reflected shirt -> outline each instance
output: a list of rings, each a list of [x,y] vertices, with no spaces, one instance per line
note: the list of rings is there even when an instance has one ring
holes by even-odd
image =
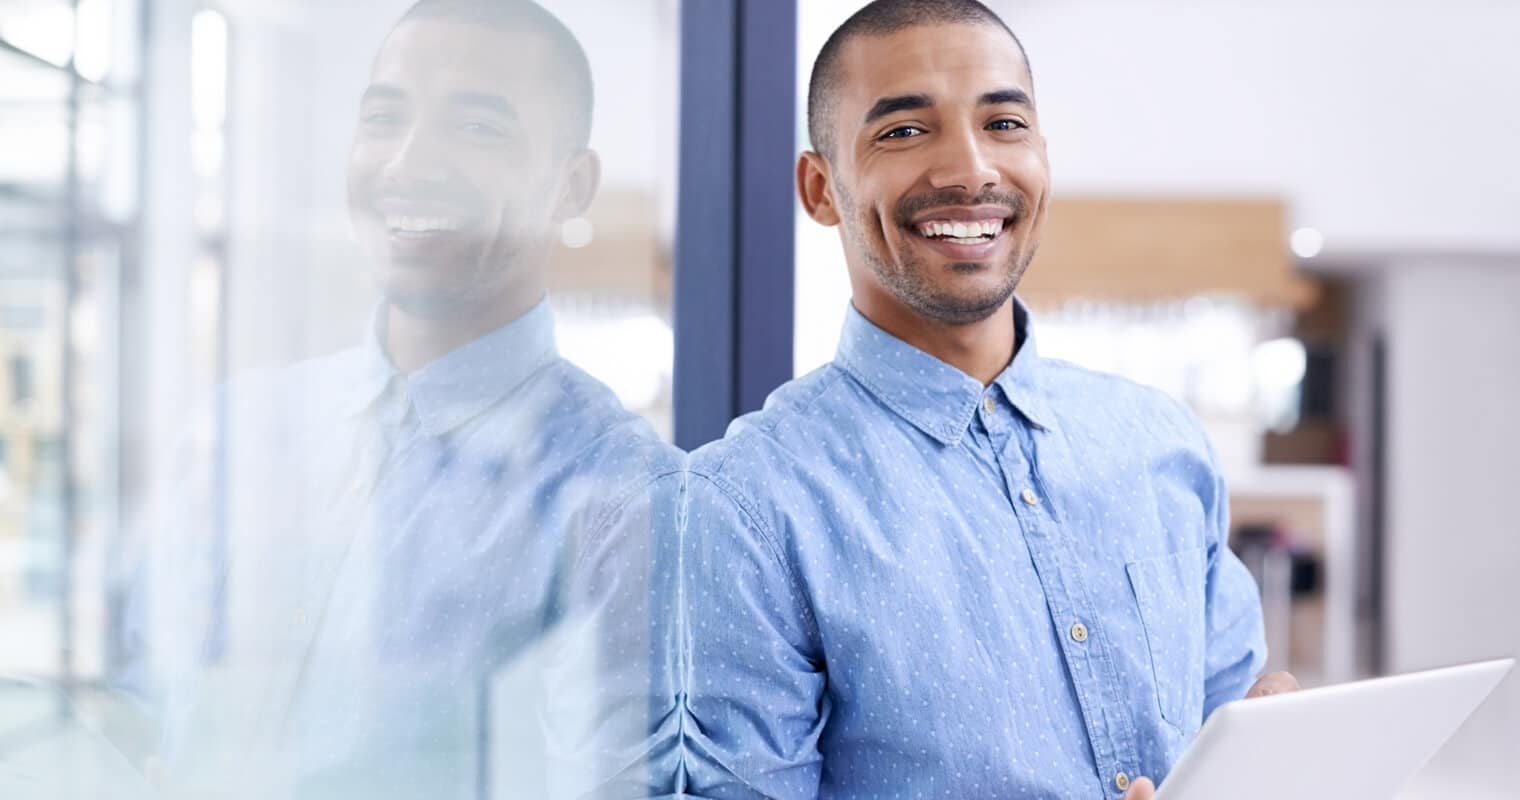
[[[1132,775],[1162,779],[1213,708],[1243,696],[1266,659],[1260,603],[1252,577],[1227,546],[1227,494],[1212,447],[1188,410],[1159,391],[1038,355],[1024,306],[1015,303],[1018,354],[988,386],[879,329],[851,307],[834,363],[779,388],[760,411],[734,421],[725,439],[692,453],[682,551],[684,673],[673,707],[682,717],[677,789],[692,796],[729,798],[1118,797]]]
[[[226,439],[227,502],[221,621],[208,627],[221,652],[207,660],[173,748],[173,765],[200,777],[195,784],[304,797],[473,797],[486,779],[531,793],[545,782],[544,672],[553,662],[556,631],[575,610],[567,607],[567,569],[613,524],[653,525],[615,513],[647,476],[670,470],[679,456],[604,386],[557,354],[547,299],[517,320],[404,376],[382,352],[381,314],[362,347],[235,383],[229,391]]]

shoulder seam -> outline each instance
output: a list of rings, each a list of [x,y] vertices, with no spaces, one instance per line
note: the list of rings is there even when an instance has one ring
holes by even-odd
[[[815,618],[808,596],[804,590],[804,584],[790,560],[785,557],[785,552],[774,533],[758,513],[756,507],[738,487],[720,475],[691,471],[692,477],[703,479],[714,486],[722,495],[734,503],[743,515],[754,527],[765,548],[775,562],[785,573],[794,598],[801,600],[810,621]]]
[[[776,430],[785,423],[810,410],[820,397],[840,382],[842,370],[832,363],[822,368],[829,373],[819,379],[818,384],[797,401],[794,408],[787,409],[787,413],[782,413],[781,409],[774,409],[773,418],[765,421],[763,425],[752,425],[753,430],[758,434],[773,436]],[[709,471],[714,475],[722,473],[738,446],[730,446]],[[745,436],[742,431],[731,438],[726,436],[717,442],[738,442]]]

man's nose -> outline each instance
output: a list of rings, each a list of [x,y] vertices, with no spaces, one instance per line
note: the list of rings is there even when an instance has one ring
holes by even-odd
[[[441,137],[423,125],[415,125],[407,131],[385,165],[385,177],[396,181],[408,183],[425,183],[443,181],[447,176],[446,147]]]
[[[1000,174],[988,159],[978,130],[966,130],[952,133],[941,141],[936,166],[928,177],[935,189],[959,189],[972,196],[999,183]]]

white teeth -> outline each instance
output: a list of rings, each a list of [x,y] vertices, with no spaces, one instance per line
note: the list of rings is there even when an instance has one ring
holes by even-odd
[[[1004,227],[1004,220],[981,220],[967,223],[940,221],[919,223],[918,230],[921,235],[931,238],[944,238],[955,240],[959,243],[978,243],[982,237],[996,237]]]
[[[385,216],[386,226],[394,231],[405,233],[429,233],[458,231],[462,224],[460,219],[448,217],[440,217],[391,214]]]

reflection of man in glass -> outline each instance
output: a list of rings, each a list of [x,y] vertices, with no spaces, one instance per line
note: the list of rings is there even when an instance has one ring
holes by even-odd
[[[734,422],[726,439],[692,455],[684,560],[690,660],[673,710],[683,716],[681,778],[689,795],[716,797],[1145,797],[1151,786],[1138,776],[1162,777],[1213,708],[1248,694],[1265,657],[1257,588],[1228,547],[1227,494],[1206,436],[1187,409],[1157,391],[1038,356],[1028,314],[1013,293],[1037,248],[1050,196],[1049,166],[1027,58],[1007,25],[974,0],[877,0],[854,14],[826,43],[813,68],[808,104],[812,150],[799,159],[796,181],[805,210],[816,222],[840,228],[854,296],[834,363],[777,390],[762,411]],[[1292,687],[1292,677],[1277,674],[1256,685],[1257,692]]]
[[[580,568],[636,597],[644,575],[636,563],[620,576],[598,545],[647,534],[651,525],[640,478],[671,467],[672,452],[604,387],[557,355],[544,283],[559,223],[586,210],[598,186],[598,157],[587,148],[593,87],[585,54],[563,24],[532,2],[422,0],[398,23],[378,53],[362,100],[349,163],[349,212],[384,298],[363,346],[274,374],[234,381],[227,399],[225,543],[211,561],[219,565],[198,662],[168,681],[172,702],[164,760],[173,784],[318,797],[470,796],[489,782],[533,794],[546,749],[539,716],[576,705],[543,695],[575,681],[546,668],[572,635],[597,635],[579,614]]]
[[[372,258],[377,281],[387,300],[384,347],[399,368],[411,371],[530,312],[542,301],[551,242],[557,239],[558,224],[586,210],[598,185],[597,155],[588,149],[593,85],[585,56],[569,32],[538,6],[512,2],[494,10],[490,4],[433,0],[417,5],[391,35],[377,57],[362,101],[349,167],[350,212],[361,243]]]

